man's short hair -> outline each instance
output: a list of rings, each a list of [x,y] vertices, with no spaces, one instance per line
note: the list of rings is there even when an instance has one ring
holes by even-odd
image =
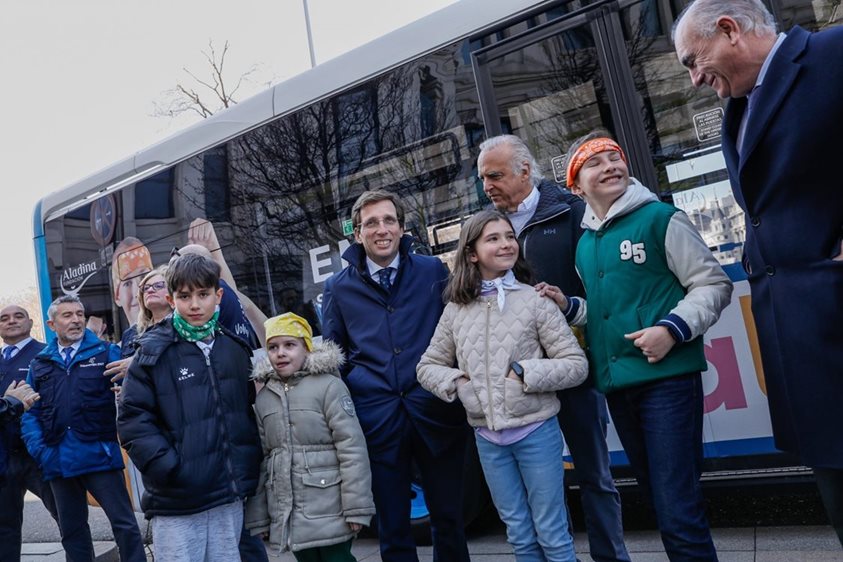
[[[26,319],[30,319],[30,316],[28,311],[23,307],[19,305],[15,304],[10,304],[0,308],[0,312],[8,308],[15,308],[22,312],[24,315]]]
[[[54,321],[57,314],[59,305],[71,303],[80,305],[84,312],[84,305],[79,297],[74,295],[62,295],[54,300],[49,306],[47,312],[48,318],[52,321]]]
[[[507,134],[492,137],[483,141],[480,145],[481,154],[485,151],[493,149],[501,146],[509,146],[512,150],[512,154],[510,165],[513,173],[517,175],[521,172],[521,166],[526,161],[530,166],[530,177],[533,187],[538,187],[544,178],[540,166],[527,145],[521,138],[515,135]]]
[[[220,266],[214,261],[198,254],[185,254],[170,262],[165,275],[168,291],[171,295],[184,288],[191,290],[199,288],[212,288],[217,291],[220,287]]]
[[[776,34],[776,22],[774,17],[766,7],[761,0],[695,0],[684,9],[675,20],[671,33],[671,38],[675,42],[676,33],[680,26],[691,32],[692,36],[702,38],[711,38],[717,31],[716,20],[722,16],[727,16],[735,20],[744,33],[753,32],[757,35],[765,35]]]
[[[367,205],[383,201],[391,201],[395,208],[398,221],[402,229],[404,228],[405,211],[400,199],[396,194],[383,190],[371,190],[363,193],[355,202],[352,208],[352,224],[355,229],[360,228],[362,208]]]

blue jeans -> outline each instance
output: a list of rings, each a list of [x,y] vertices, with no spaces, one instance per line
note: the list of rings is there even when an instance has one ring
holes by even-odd
[[[551,418],[525,438],[511,445],[503,446],[496,445],[476,434],[476,440],[480,460],[492,498],[500,516],[507,528],[507,538],[514,551],[516,562],[576,562],[573,540],[568,527],[563,481],[564,473],[562,461],[562,436],[556,418]]]
[[[558,420],[573,459],[575,475],[579,486],[590,550],[590,557],[597,562],[629,562],[630,558],[624,543],[621,510],[621,502],[612,477],[606,435],[608,415],[605,397],[589,384],[585,384],[557,392],[561,405]]]
[[[697,561],[716,562],[717,558],[705,512],[704,500],[700,484],[702,452],[703,393],[700,373],[696,372],[656,381],[611,393],[607,397],[609,408],[623,447],[629,459],[644,498],[649,499],[654,510],[665,550],[671,561]]]

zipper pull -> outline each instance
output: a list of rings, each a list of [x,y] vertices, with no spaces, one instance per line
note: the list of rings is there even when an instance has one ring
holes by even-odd
[[[285,382],[284,385],[284,389],[285,393],[289,391],[289,386],[287,382]]]
[[[205,358],[206,366],[210,367],[211,366],[210,355],[211,349],[208,347],[202,347],[201,349]]]

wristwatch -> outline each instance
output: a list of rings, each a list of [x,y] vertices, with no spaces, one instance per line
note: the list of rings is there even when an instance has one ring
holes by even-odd
[[[510,368],[523,382],[524,374],[524,370],[522,366],[517,362],[513,362],[510,364]]]

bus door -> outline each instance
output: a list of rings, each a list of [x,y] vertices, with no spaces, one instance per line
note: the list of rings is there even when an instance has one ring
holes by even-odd
[[[703,377],[706,395],[704,437],[707,458],[774,452],[766,397],[748,301],[748,286],[739,263],[744,231],[743,215],[732,195],[720,147],[720,127],[724,105],[711,90],[694,90],[686,70],[679,64],[670,39],[670,30],[680,5],[662,0],[599,1],[581,8],[583,2],[569,2],[551,10],[548,21],[473,52],[473,64],[487,137],[508,132],[523,138],[534,153],[545,177],[564,185],[566,164],[564,155],[573,140],[599,127],[607,130],[625,147],[632,174],[666,201],[685,210],[736,285],[733,302],[706,336],[706,354],[710,367]],[[615,462],[625,462],[616,433],[610,427],[610,447]]]

